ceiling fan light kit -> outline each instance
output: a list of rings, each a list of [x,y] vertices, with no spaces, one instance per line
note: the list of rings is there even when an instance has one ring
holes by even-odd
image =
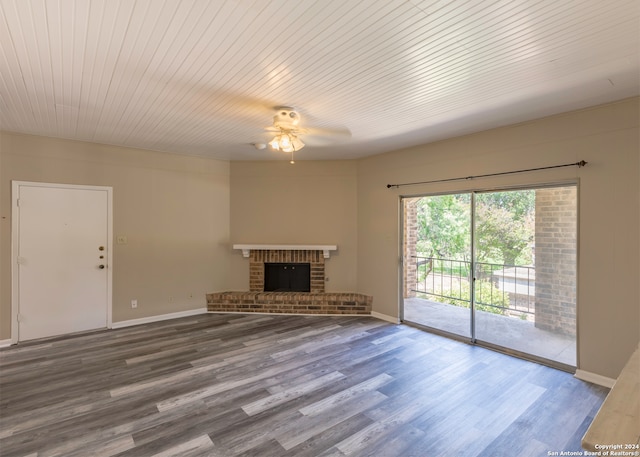
[[[304,147],[305,145],[297,136],[290,132],[281,131],[282,133],[275,136],[269,144],[273,150],[280,150],[284,152],[291,152],[298,151]]]
[[[269,143],[252,143],[256,149],[265,149],[268,145],[271,150],[291,153],[291,158],[290,163],[294,163],[293,156],[294,152],[298,151],[305,147],[305,143],[299,138],[299,135],[312,135],[323,137],[350,137],[350,133],[348,129],[322,129],[305,127],[301,128],[299,125],[301,119],[300,115],[294,108],[286,106],[275,107],[272,127],[265,129],[276,134]]]
[[[274,128],[279,129],[280,133],[275,136],[269,144],[273,150],[280,150],[284,152],[294,152],[302,149],[305,145],[296,135],[300,118],[299,114],[292,107],[276,107],[277,112],[273,119],[273,124]]]

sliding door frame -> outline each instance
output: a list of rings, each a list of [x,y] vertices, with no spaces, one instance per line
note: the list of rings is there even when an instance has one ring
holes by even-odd
[[[399,276],[400,280],[399,295],[399,314],[401,323],[410,325],[457,340],[489,349],[572,373],[579,369],[579,343],[580,339],[579,316],[579,270],[580,236],[580,187],[579,178],[563,181],[484,188],[460,189],[456,190],[399,195],[400,249]],[[476,313],[475,304],[476,266],[475,232],[476,218],[476,194],[484,193],[546,189],[556,187],[576,187],[576,259],[575,263],[576,299],[575,309],[576,317],[575,341],[576,351],[576,366],[568,365],[564,363],[509,348],[476,338]],[[453,333],[423,324],[405,320],[404,305],[404,292],[405,282],[404,268],[407,261],[404,250],[405,234],[406,227],[404,221],[405,199],[441,196],[455,194],[470,194],[471,237],[470,242],[471,275],[470,298],[470,337]]]

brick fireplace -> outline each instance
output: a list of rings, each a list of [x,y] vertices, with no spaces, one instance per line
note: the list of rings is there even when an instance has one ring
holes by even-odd
[[[349,292],[325,293],[325,259],[330,258],[330,252],[337,250],[337,246],[319,245],[294,246],[288,245],[233,245],[234,249],[242,249],[243,256],[249,259],[249,291],[231,291],[207,294],[207,308],[209,312],[248,312],[298,314],[317,314],[370,315],[372,306],[372,296]],[[310,292],[264,292],[265,263],[291,263],[310,264]]]
[[[249,258],[249,269],[250,275],[249,288],[250,292],[264,292],[264,281],[265,263],[294,263],[310,264],[310,293],[321,293],[325,292],[325,260],[321,251],[315,250],[251,250]]]

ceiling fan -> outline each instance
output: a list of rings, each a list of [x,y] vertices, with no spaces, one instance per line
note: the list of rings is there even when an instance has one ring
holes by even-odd
[[[275,134],[272,140],[267,143],[252,143],[256,149],[264,149],[268,147],[275,151],[281,151],[287,153],[291,153],[291,163],[294,163],[293,153],[303,148],[306,144],[302,141],[301,136],[311,145],[325,145],[338,141],[347,139],[351,137],[351,132],[346,128],[334,128],[330,129],[326,128],[301,127],[301,117],[299,112],[295,108],[287,106],[279,106],[274,108],[275,113],[272,126],[265,129],[266,131]]]

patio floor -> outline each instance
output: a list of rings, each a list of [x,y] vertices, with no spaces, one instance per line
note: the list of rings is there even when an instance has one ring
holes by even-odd
[[[574,338],[536,328],[532,322],[510,317],[485,312],[476,311],[476,339],[509,349],[562,363],[571,366],[576,367],[576,342]],[[470,338],[470,309],[441,303],[420,298],[404,298],[404,320]]]

